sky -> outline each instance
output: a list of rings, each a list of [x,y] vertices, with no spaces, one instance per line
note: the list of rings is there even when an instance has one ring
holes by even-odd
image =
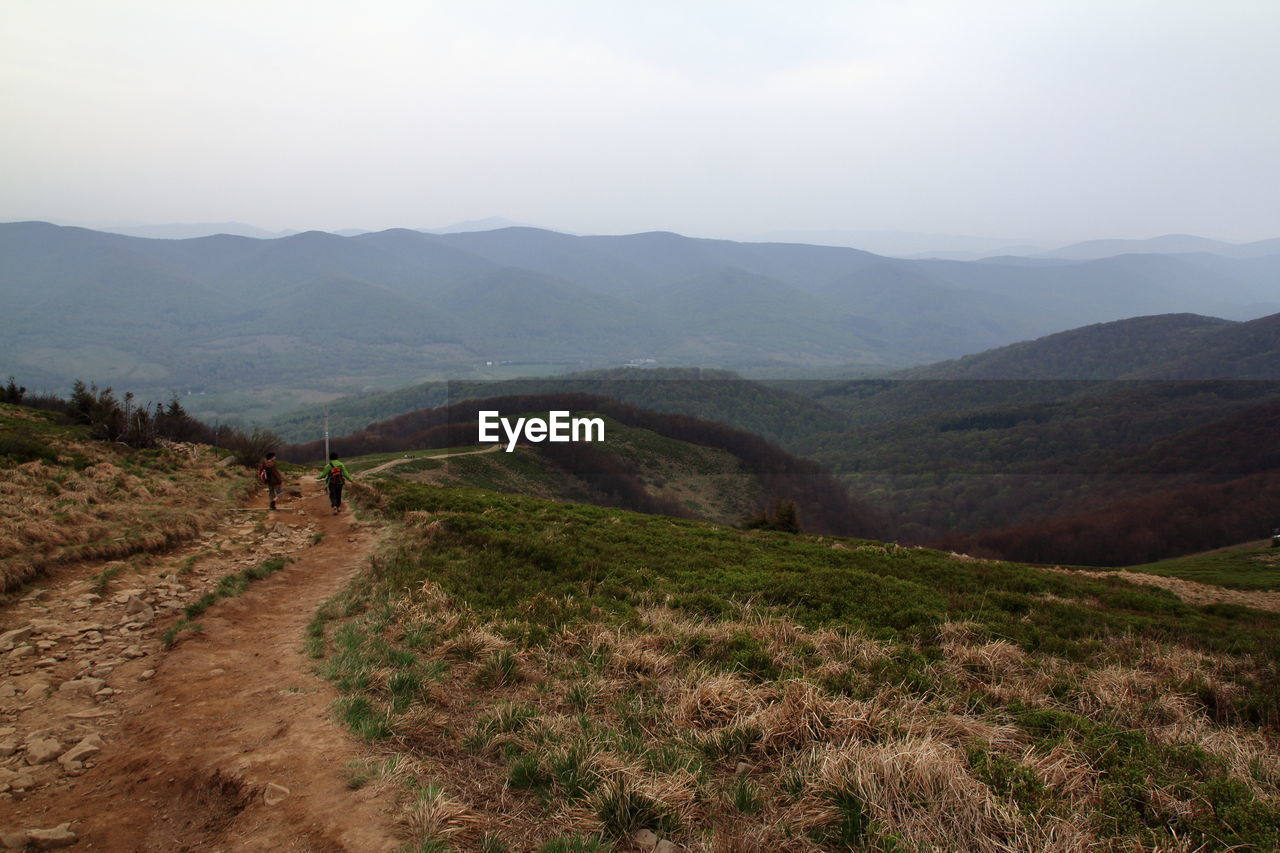
[[[32,219],[87,225],[240,221],[271,229],[425,228],[493,216],[584,234],[670,230],[694,236],[744,236],[782,231],[891,230],[1050,242],[1186,233],[1239,242],[1280,236],[1280,106],[1280,3],[1275,0],[774,0],[459,0],[175,3],[171,0],[5,0],[0,57],[0,222]]]

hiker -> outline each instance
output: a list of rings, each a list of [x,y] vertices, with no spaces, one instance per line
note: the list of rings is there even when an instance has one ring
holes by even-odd
[[[317,479],[325,480],[327,484],[331,506],[335,515],[341,510],[343,485],[351,479],[345,466],[339,459],[338,453],[331,451],[329,460],[323,472]]]
[[[283,477],[277,467],[275,452],[268,452],[258,471],[258,480],[268,488],[269,510],[273,511],[277,509],[276,502],[283,489]]]

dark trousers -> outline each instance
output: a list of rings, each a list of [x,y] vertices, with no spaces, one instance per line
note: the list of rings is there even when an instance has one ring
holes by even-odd
[[[342,502],[342,493],[344,482],[335,482],[330,480],[328,484],[328,489],[331,507],[336,509],[340,507]]]

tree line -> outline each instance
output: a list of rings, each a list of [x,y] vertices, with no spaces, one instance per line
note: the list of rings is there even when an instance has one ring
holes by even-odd
[[[1031,522],[997,531],[941,538],[938,546],[972,554],[1025,562],[1107,566],[1136,565],[1266,537],[1280,522],[1275,495],[1280,494],[1280,472],[1272,471],[1239,478],[1223,483],[1194,485],[1107,504],[1092,511]]]

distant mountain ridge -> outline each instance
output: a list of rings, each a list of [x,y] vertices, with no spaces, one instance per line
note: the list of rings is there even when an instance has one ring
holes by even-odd
[[[1242,325],[1232,321],[1192,314],[1174,314],[1131,318],[1074,329],[949,361],[904,371],[894,376],[905,379],[1084,380],[1115,380],[1150,368],[1160,371],[1168,370],[1172,362],[1196,352],[1207,338],[1218,332]]]
[[[276,231],[240,222],[219,222],[215,223],[165,223],[100,226],[95,229],[103,232],[150,239],[195,239],[223,234],[261,239],[276,239],[301,233],[298,229],[287,228]],[[422,233],[443,234],[493,230],[512,227],[533,227],[525,223],[513,221],[502,217],[488,217],[483,219],[463,221],[440,227],[413,229]],[[326,232],[345,237],[356,236],[373,232],[369,229],[357,228],[345,228]]]
[[[953,360],[899,372],[892,377],[905,379],[1088,380],[1173,380],[1211,379],[1280,380],[1280,313],[1241,323],[1187,313],[1137,317],[1079,328]]]
[[[1253,258],[1280,253],[1280,237],[1240,244],[1183,234],[1174,234],[1141,240],[1093,240],[1069,245],[1054,250],[1031,253],[1031,257],[1073,260],[1093,260],[1125,254],[1177,254],[1200,253],[1214,254],[1234,258]]]
[[[149,239],[191,239],[222,234],[260,239],[274,239],[298,233],[295,229],[287,229],[274,232],[260,227],[239,222],[224,222],[220,223],[178,223],[105,226],[96,229],[104,232]]]
[[[1239,244],[1181,233],[1143,239],[1102,239],[1079,242],[1050,249],[1024,241],[957,235],[875,230],[789,230],[732,237],[737,242],[768,242],[853,248],[892,258],[977,261],[1000,257],[1015,257],[1076,260],[1094,260],[1124,254],[1172,254],[1207,253],[1239,258],[1259,257],[1280,252],[1280,237]],[[96,230],[130,236],[160,239],[188,239],[225,234],[270,240],[302,232],[291,228],[274,231],[242,222],[214,223],[164,223],[97,226]],[[421,233],[446,234],[500,230],[513,227],[547,229],[497,215],[444,226],[412,229]],[[372,229],[348,228],[328,232],[346,237],[374,233]]]
[[[189,388],[238,396],[258,388],[280,398],[277,411],[293,400],[374,386],[395,387],[433,377],[484,377],[487,366],[508,362],[557,366],[562,370],[612,366],[635,359],[712,367],[878,365],[889,367],[946,359],[1087,324],[1140,314],[1190,312],[1243,320],[1280,310],[1280,255],[1235,259],[1209,255],[1132,255],[1086,262],[1050,261],[1027,264],[891,259],[850,248],[695,239],[665,232],[615,236],[577,236],[524,227],[442,234],[396,229],[347,237],[313,231],[269,240],[223,235],[184,240],[145,239],[38,223],[0,224],[0,294],[9,310],[0,316],[0,360],[24,381],[60,387],[81,374],[147,395]]]

